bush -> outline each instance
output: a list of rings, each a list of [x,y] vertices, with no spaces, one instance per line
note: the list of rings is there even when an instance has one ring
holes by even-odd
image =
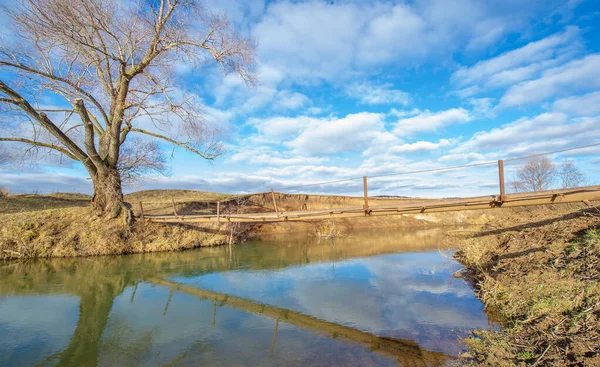
[[[0,187],[0,198],[4,198],[9,196],[10,194],[8,188],[1,186]]]

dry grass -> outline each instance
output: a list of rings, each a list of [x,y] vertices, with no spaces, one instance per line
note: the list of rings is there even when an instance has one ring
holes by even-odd
[[[600,366],[600,221],[594,209],[509,228],[485,228],[479,235],[466,241],[456,256],[467,268],[476,281],[479,296],[489,310],[493,310],[504,321],[502,332],[480,331],[466,341],[470,349],[463,357],[465,365],[498,366]]]
[[[121,220],[108,220],[97,217],[89,207],[73,207],[67,208],[0,215],[0,259],[38,258],[105,255],[179,250],[203,246],[223,245],[228,238],[216,228],[208,227],[201,228],[178,225],[168,225],[137,221],[131,229]]]
[[[15,213],[51,209],[77,207],[84,207],[89,205],[91,199],[89,195],[70,193],[58,193],[54,194],[43,195],[29,194],[25,194],[5,196],[4,197],[0,196],[0,214]]]

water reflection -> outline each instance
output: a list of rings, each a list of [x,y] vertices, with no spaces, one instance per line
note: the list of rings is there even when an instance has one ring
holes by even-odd
[[[283,238],[266,238],[239,246],[175,253],[89,259],[70,259],[9,264],[0,268],[0,365],[114,366],[119,365],[277,365],[345,364],[438,366],[459,351],[458,336],[472,328],[487,327],[487,318],[467,285],[451,277],[455,262],[441,256],[435,249],[441,234],[439,230],[404,232],[364,232],[332,243],[299,236]]]

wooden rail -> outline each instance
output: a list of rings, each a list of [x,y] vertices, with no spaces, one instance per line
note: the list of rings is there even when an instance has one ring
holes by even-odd
[[[499,195],[451,199],[425,199],[421,202],[416,202],[393,204],[371,205],[365,210],[366,205],[344,208],[279,212],[238,214],[226,215],[154,215],[144,214],[145,219],[155,222],[172,223],[188,222],[192,223],[243,222],[247,223],[260,222],[270,222],[318,220],[337,218],[346,218],[370,216],[381,216],[409,214],[449,212],[456,211],[515,207],[535,205],[592,201],[600,200],[600,186],[591,186],[573,189],[551,190],[531,193],[511,194],[504,194],[504,190],[501,190]]]

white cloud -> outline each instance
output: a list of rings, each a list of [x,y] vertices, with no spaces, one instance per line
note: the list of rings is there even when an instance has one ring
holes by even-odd
[[[355,114],[350,114],[343,118],[318,119],[310,119],[311,123],[294,139],[283,144],[292,149],[294,153],[308,155],[331,154],[351,152],[360,152],[365,150],[375,144],[381,144],[396,140],[396,138],[385,129],[383,120],[384,114],[362,112]]]
[[[445,155],[439,158],[440,163],[441,162],[454,162],[458,161],[462,162],[467,161],[471,162],[482,161],[486,160],[485,156],[481,154],[477,153],[454,153],[456,154],[451,154]]]
[[[264,119],[253,118],[247,121],[249,125],[251,125],[257,129],[259,134],[257,138],[265,138],[279,142],[292,138],[298,135],[309,126],[316,124],[320,121],[318,118],[304,116],[290,117],[283,117],[280,116],[276,117]]]
[[[600,54],[592,54],[581,59],[568,62],[564,65],[546,70],[539,79],[532,80],[523,82],[508,89],[500,101],[500,107],[521,106],[540,102],[548,98],[582,91],[587,91],[600,88],[600,74],[599,70],[600,60]]]
[[[495,117],[495,113],[493,109],[494,98],[470,98],[467,102],[474,107],[472,109],[472,115],[479,116],[487,118],[491,118]]]
[[[579,96],[573,96],[561,99],[554,102],[552,107],[553,111],[563,112],[573,116],[591,116],[600,114],[600,91],[599,91]]]
[[[230,157],[231,161],[236,162],[243,162],[247,164],[272,165],[278,165],[276,166],[287,165],[291,166],[295,165],[318,164],[328,160],[327,158],[321,157],[311,157],[293,156],[285,155],[267,146],[252,147],[250,146],[243,146],[238,148],[238,152]]]
[[[303,107],[310,104],[312,102],[306,95],[288,90],[283,90],[278,93],[275,99],[274,104],[274,109],[285,110],[295,110]]]
[[[419,115],[399,120],[393,132],[399,135],[412,135],[421,132],[435,132],[451,125],[466,123],[472,119],[468,111],[462,108],[454,108],[447,110],[433,113],[428,110],[420,113]]]
[[[392,84],[388,83],[377,85],[370,83],[364,82],[362,83],[356,83],[352,84],[346,89],[346,93],[350,98],[358,100],[362,104],[372,105],[385,104],[398,104],[407,105],[410,100],[409,94],[405,92],[398,90],[392,88]]]
[[[506,52],[496,57],[479,62],[471,67],[463,67],[454,73],[451,80],[460,87],[464,87],[475,84],[487,84],[493,86],[509,85],[527,79],[544,66],[543,62],[559,58],[566,54],[570,54],[573,48],[577,46],[579,31],[577,27],[569,27],[564,32],[552,35],[538,41],[531,42],[520,48]]]
[[[582,145],[589,141],[600,137],[600,131],[595,127],[600,122],[600,118],[578,118],[569,120],[566,114],[560,113],[544,113],[530,119],[523,118],[509,124],[487,131],[481,131],[474,134],[470,139],[453,150],[452,153],[477,153],[494,150],[501,150],[505,156],[531,152],[544,152],[540,148],[548,149],[568,147]]]
[[[259,53],[262,62],[283,71],[293,79],[308,83],[317,80],[335,81],[361,74],[373,74],[379,71],[376,66],[395,64],[413,66],[464,48],[471,50],[479,50],[496,42],[506,35],[528,27],[530,19],[550,12],[560,0],[542,2],[461,0],[452,2],[438,0],[434,1],[416,1],[409,4],[395,4],[388,2],[334,2],[312,1],[301,2],[283,1],[271,3],[260,21],[253,29],[253,35],[260,40]]]
[[[438,149],[452,145],[453,141],[446,139],[441,139],[436,143],[428,141],[420,141],[413,143],[399,145],[391,147],[388,151],[392,154],[407,153],[413,153],[430,151]]]
[[[358,43],[358,62],[365,64],[378,64],[395,60],[400,54],[411,58],[426,55],[430,50],[430,45],[426,36],[428,29],[428,23],[409,6],[403,5],[398,5],[373,17],[368,23],[363,34]],[[404,41],[398,42],[399,38]]]
[[[42,173],[0,173],[0,186],[8,187],[12,193],[37,193],[44,194],[56,192],[67,192],[92,193],[92,186],[91,181],[87,180],[83,177],[80,177],[59,173],[46,172]]]
[[[393,116],[401,118],[409,116],[414,116],[420,114],[422,111],[420,109],[414,108],[411,110],[405,111],[407,110],[398,110],[394,108],[392,108],[389,113],[390,116]]]

